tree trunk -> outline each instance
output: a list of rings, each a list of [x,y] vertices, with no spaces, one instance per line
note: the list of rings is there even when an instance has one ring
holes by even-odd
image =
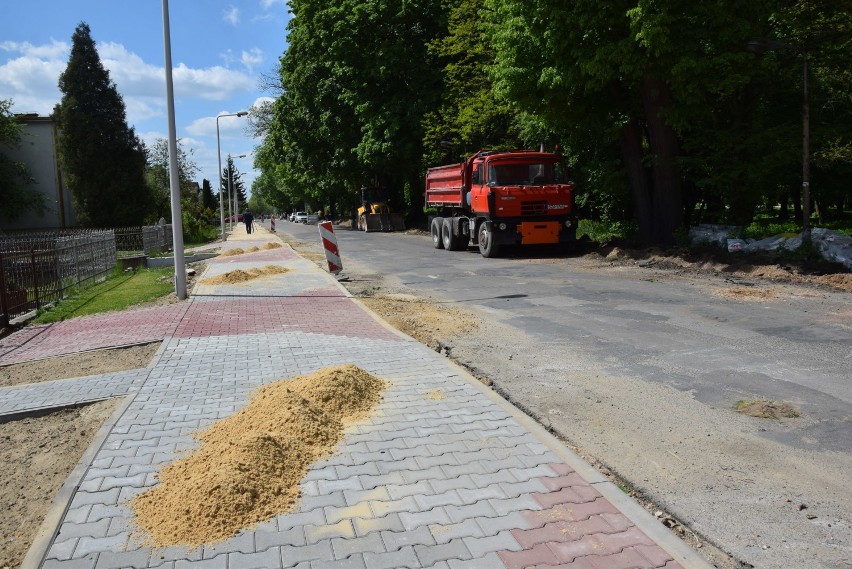
[[[628,177],[634,204],[635,217],[639,227],[639,238],[642,245],[648,245],[652,243],[652,201],[645,168],[642,162],[642,131],[640,125],[635,121],[630,121],[622,130],[620,134],[620,147],[624,164]]]
[[[801,198],[802,200],[801,184],[797,182],[794,182],[791,187],[791,192],[792,200],[794,208],[794,218],[797,223],[801,223],[803,215],[802,212]]]
[[[664,109],[670,108],[672,104],[668,88],[660,78],[645,75],[642,86],[643,104],[647,122],[649,144],[652,156],[653,196],[653,220],[652,235],[654,243],[668,247],[674,243],[674,231],[680,227],[683,213],[679,170],[677,164],[678,143],[676,133],[661,115]]]

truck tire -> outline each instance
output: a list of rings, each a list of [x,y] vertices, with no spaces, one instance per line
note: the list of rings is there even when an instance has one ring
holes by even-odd
[[[493,258],[497,256],[499,252],[499,245],[495,242],[493,232],[489,229],[487,224],[484,222],[480,224],[478,231],[478,244],[481,255],[486,258]]]
[[[458,244],[458,238],[456,233],[453,228],[454,220],[453,218],[444,218],[441,230],[442,241],[444,249],[451,251],[455,251],[459,249]]]
[[[435,217],[432,221],[430,229],[431,235],[433,242],[434,248],[439,249],[443,249],[444,247],[442,236],[443,218],[441,217]]]

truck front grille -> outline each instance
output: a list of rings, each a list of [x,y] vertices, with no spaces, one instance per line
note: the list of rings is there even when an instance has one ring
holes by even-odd
[[[548,211],[547,208],[547,200],[540,200],[536,201],[521,201],[521,216],[539,216],[546,215]]]

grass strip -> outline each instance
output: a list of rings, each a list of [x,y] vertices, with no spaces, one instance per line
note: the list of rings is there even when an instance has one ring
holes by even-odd
[[[124,310],[131,306],[156,299],[165,295],[172,291],[174,287],[172,280],[173,268],[165,267],[162,268],[144,268],[128,271],[117,269],[102,283],[75,292],[40,314],[33,321],[37,323],[51,323],[82,316],[106,312]]]

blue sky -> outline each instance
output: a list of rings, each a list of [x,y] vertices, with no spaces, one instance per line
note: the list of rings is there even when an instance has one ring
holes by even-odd
[[[59,75],[66,67],[74,29],[82,20],[88,24],[102,60],[125,103],[128,123],[149,146],[158,138],[166,138],[168,131],[165,84],[162,1],[94,0],[0,0],[4,23],[0,32],[0,99],[13,99],[13,112],[48,115],[61,98],[57,85]],[[218,187],[216,115],[246,110],[264,99],[275,95],[260,88],[261,75],[276,75],[279,58],[286,48],[286,25],[290,17],[285,0],[169,0],[169,5],[177,135],[199,169],[196,180],[209,179],[215,191]],[[248,136],[246,118],[226,117],[219,119],[222,162],[228,154],[248,156],[234,161],[249,189],[256,174],[252,167],[252,153],[258,142]]]

